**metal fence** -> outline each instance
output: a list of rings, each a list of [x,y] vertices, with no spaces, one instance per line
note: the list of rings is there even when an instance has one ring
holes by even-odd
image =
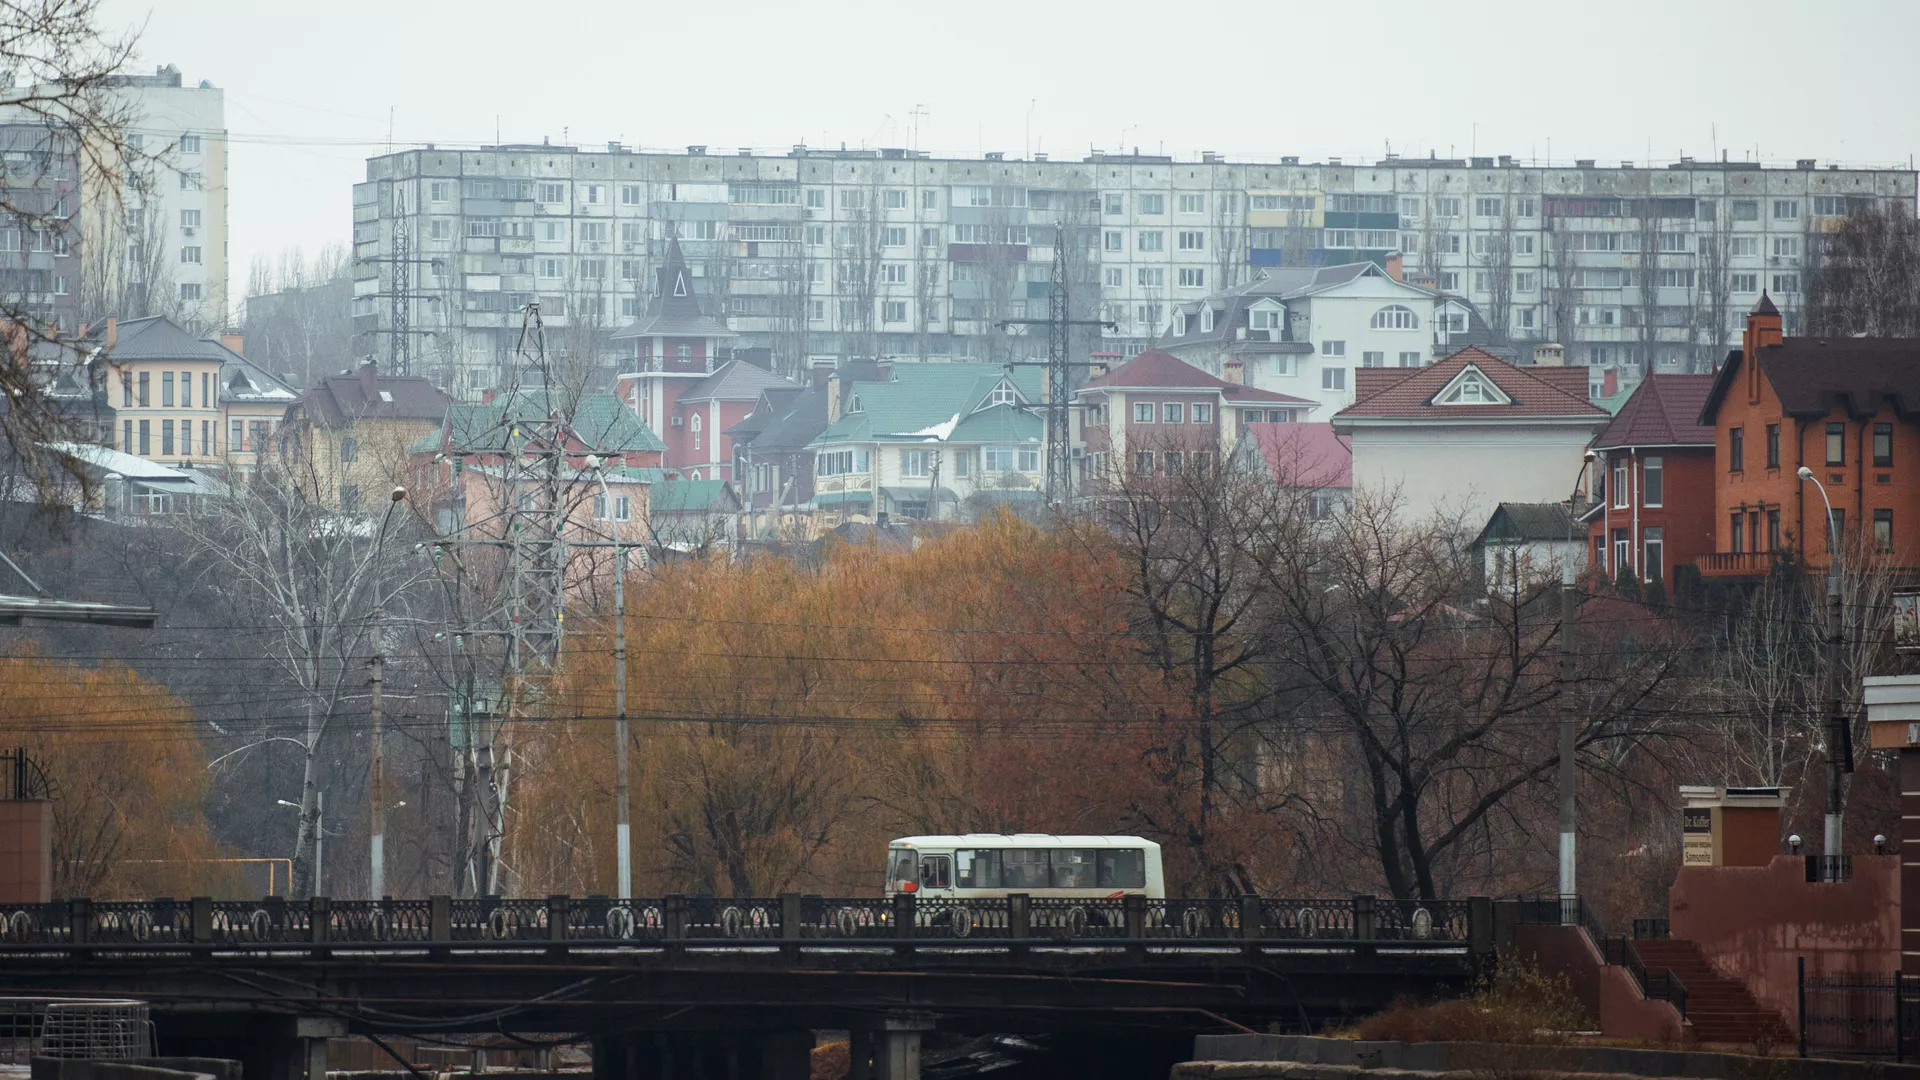
[[[36,1057],[93,1060],[125,1060],[149,1057],[154,1053],[153,1029],[145,1002],[126,1000],[88,1000],[32,998],[0,998],[0,1064],[26,1066]]]
[[[0,905],[0,946],[324,945],[338,947],[435,944],[484,945],[843,940],[936,941],[1019,939],[1034,942],[1326,941],[1391,943],[1409,946],[1465,946],[1479,933],[1490,948],[1490,900],[1289,899],[1252,896],[1200,899],[1150,899],[1138,896],[1091,900],[1026,896],[922,900],[914,896],[846,898],[790,894],[767,898],[678,896],[622,901],[605,897],[528,899],[434,897],[424,900],[351,901],[268,898],[259,901],[171,900]],[[1476,923],[1475,905],[1485,905],[1484,921]]]
[[[1897,971],[1889,976],[1854,974],[1808,977],[1803,957],[1798,962],[1799,1049],[1801,1054],[1889,1057],[1898,1062],[1915,1060],[1920,1048],[1920,986]]]

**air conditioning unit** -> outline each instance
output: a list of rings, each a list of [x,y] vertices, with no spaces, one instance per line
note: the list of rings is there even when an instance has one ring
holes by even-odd
[[[683,417],[679,416],[673,416],[670,421],[670,425],[674,427],[679,427],[683,426]]]

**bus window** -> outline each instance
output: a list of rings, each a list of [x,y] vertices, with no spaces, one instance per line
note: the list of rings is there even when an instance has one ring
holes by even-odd
[[[889,877],[890,886],[897,887],[899,883],[911,883],[916,881],[918,876],[916,855],[912,850],[898,849],[892,853],[892,862]]]
[[[1067,889],[1085,889],[1095,887],[1095,851],[1090,849],[1059,849],[1051,852],[1051,869],[1052,887]]]
[[[922,859],[920,865],[920,883],[922,888],[931,889],[945,889],[951,886],[950,858],[943,856],[930,856]]]
[[[1144,851],[1140,849],[1117,849],[1098,851],[1098,888],[1144,888],[1146,884]]]
[[[987,889],[1001,887],[1000,852],[992,849],[962,850],[956,852],[958,884],[962,888]]]
[[[1001,852],[1002,862],[1002,887],[1012,891],[1025,891],[1048,888],[1050,880],[1049,861],[1049,851],[1041,849],[1008,849]]]

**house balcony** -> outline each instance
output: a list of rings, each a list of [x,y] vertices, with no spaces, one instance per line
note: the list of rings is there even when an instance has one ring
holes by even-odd
[[[1782,554],[1773,552],[1750,552],[1728,553],[1706,553],[1698,557],[1695,566],[1703,578],[1747,578],[1760,577],[1768,574]]]

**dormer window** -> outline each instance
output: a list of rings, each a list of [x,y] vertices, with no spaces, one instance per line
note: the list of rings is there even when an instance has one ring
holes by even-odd
[[[1284,310],[1278,307],[1268,306],[1253,308],[1250,313],[1250,328],[1256,330],[1278,330],[1283,328]]]
[[[1377,330],[1394,330],[1417,329],[1419,324],[1417,315],[1413,310],[1401,305],[1390,305],[1380,309],[1373,314],[1371,321],[1371,328]]]
[[[1213,309],[1209,306],[1203,306],[1200,316],[1200,333],[1212,333],[1215,325]]]
[[[849,399],[847,406],[847,412],[852,413],[858,413],[863,411],[861,400],[858,394],[854,393]]]
[[[1434,405],[1510,405],[1511,401],[1490,379],[1475,366],[1467,365],[1431,400]]]
[[[987,398],[986,407],[1001,405],[1012,406],[1017,405],[1018,397],[1017,393],[1008,381],[1003,379],[993,390]]]
[[[1174,335],[1178,337],[1183,337],[1187,335],[1189,318],[1184,312],[1176,314],[1174,322]]]

